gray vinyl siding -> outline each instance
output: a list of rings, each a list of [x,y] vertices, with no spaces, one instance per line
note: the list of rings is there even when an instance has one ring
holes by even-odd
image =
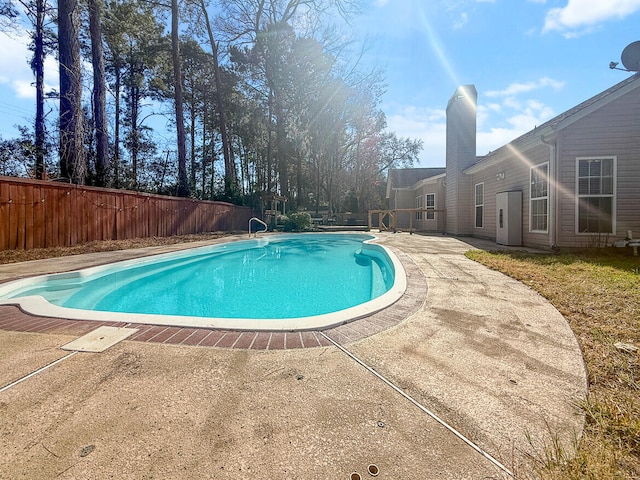
[[[428,194],[435,194],[435,208],[434,219],[426,219],[426,213],[423,214],[423,220],[414,221],[415,228],[419,231],[426,232],[443,232],[445,229],[445,213],[438,210],[445,210],[445,191],[442,180],[438,180],[437,182],[424,185],[415,190],[415,196],[420,195],[424,198]],[[424,208],[426,208],[426,203],[424,203]]]
[[[391,208],[415,208],[415,197],[431,192],[436,193],[436,210],[446,209],[435,230],[455,235],[471,235],[496,241],[496,195],[501,192],[522,191],[522,245],[547,249],[555,244],[561,247],[581,247],[608,244],[626,237],[628,231],[632,231],[634,238],[640,239],[640,73],[567,111],[488,155],[479,163],[475,163],[475,110],[476,92],[473,86],[459,87],[447,106],[447,129],[446,188],[442,178],[395,192],[398,202],[390,198]],[[576,158],[599,158],[615,158],[614,234],[605,235],[576,234]],[[549,182],[547,212],[547,232],[530,232],[531,166],[548,163]],[[482,228],[475,228],[475,184],[484,184],[483,221]],[[432,231],[423,221],[414,228]],[[513,152],[519,146],[528,150]],[[398,186],[409,187],[409,182]],[[553,142],[554,148],[544,142]]]
[[[640,92],[634,91],[606,105],[561,131],[558,141],[561,186],[559,195],[560,201],[558,245],[566,247],[579,247],[592,246],[596,240],[592,235],[576,234],[576,157],[616,157],[615,234],[598,239],[608,243],[625,238],[627,230],[632,230],[635,237],[640,239]]]
[[[408,189],[404,189],[400,190],[395,190],[392,194],[390,201],[390,209],[397,209],[414,208],[415,191]]]
[[[394,190],[390,198],[390,209],[412,209],[416,208],[416,197],[420,195],[424,197],[427,193],[431,193],[435,194],[435,210],[445,210],[445,189],[443,180],[441,179],[414,189],[406,189]],[[400,229],[408,229],[410,226],[417,231],[430,232],[443,232],[445,228],[445,213],[436,211],[434,220],[426,220],[424,213],[422,221],[415,219],[415,212],[396,212],[396,226]]]
[[[543,145],[522,153],[521,157],[513,156],[473,174],[472,179],[472,192],[475,185],[484,181],[484,223],[481,229],[474,229],[473,236],[489,239],[495,241],[497,228],[496,221],[497,214],[496,209],[496,193],[511,191],[522,191],[522,237],[523,245],[542,248],[549,248],[549,237],[547,233],[535,233],[529,231],[530,189],[530,166],[548,162],[549,158],[549,148]],[[497,175],[504,172],[504,179],[498,179]]]

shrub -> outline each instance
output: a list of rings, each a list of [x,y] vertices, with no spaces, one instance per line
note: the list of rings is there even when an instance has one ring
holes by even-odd
[[[284,227],[284,231],[302,231],[308,228],[311,224],[311,216],[306,212],[293,212],[283,218]]]

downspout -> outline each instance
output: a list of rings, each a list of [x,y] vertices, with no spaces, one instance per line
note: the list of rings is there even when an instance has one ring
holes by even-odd
[[[542,134],[540,137],[541,142],[549,147],[549,200],[549,242],[552,249],[557,249],[557,220],[556,215],[557,207],[556,203],[557,195],[557,150],[555,141],[557,137],[552,141],[546,140]]]

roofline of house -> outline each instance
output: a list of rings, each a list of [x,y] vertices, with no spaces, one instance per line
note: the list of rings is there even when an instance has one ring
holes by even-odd
[[[556,137],[556,131],[549,126],[545,127],[538,127],[530,132],[539,130],[538,135],[531,135],[519,142],[515,141],[511,142],[488,154],[481,160],[463,171],[466,174],[474,174],[505,161],[510,160],[514,155],[514,151],[522,154],[528,150],[544,143],[542,140],[544,138],[547,142]]]
[[[497,164],[513,156],[513,150],[523,152],[529,149],[554,139],[557,133],[611,102],[640,87],[640,74],[635,74],[601,93],[592,97],[573,108],[557,116],[490,153],[477,163],[464,170],[464,174],[474,174],[484,169]]]
[[[414,184],[410,186],[404,187],[391,187],[390,191],[411,191],[415,190],[421,186],[434,183],[438,180],[446,177],[446,172],[441,174],[437,175],[420,180]]]
[[[437,182],[437,180],[441,179],[446,177],[446,173],[444,173],[437,175],[433,176],[423,179],[420,180],[410,187],[410,188],[415,190],[415,189],[420,187],[420,186]]]

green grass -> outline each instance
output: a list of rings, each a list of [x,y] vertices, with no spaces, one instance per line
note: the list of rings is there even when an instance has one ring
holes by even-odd
[[[473,250],[466,255],[472,259],[521,281],[548,299],[566,318],[580,344],[588,371],[589,393],[587,399],[578,405],[585,415],[586,421],[584,434],[579,443],[576,455],[570,455],[552,448],[540,454],[537,463],[537,473],[544,479],[640,479],[640,352],[630,353],[614,347],[617,342],[629,343],[640,347],[640,258],[622,254],[618,251],[602,250],[565,254],[493,253]]]

